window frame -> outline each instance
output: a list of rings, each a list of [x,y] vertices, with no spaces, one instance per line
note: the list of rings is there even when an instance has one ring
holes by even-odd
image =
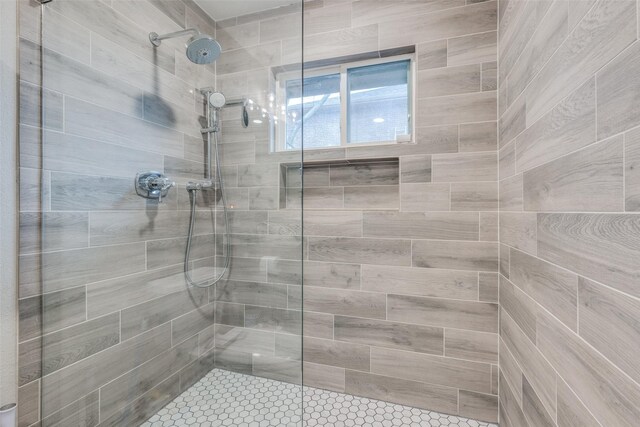
[[[415,54],[414,53],[350,62],[329,66],[306,69],[300,75],[300,71],[292,72],[281,72],[276,75],[276,104],[286,108],[287,101],[286,96],[286,86],[288,81],[297,80],[326,75],[340,74],[340,145],[321,147],[301,147],[305,150],[319,150],[342,149],[350,147],[362,147],[403,144],[415,144],[415,122],[416,98],[415,94],[416,80],[416,65]],[[357,68],[375,65],[379,65],[403,61],[409,61],[408,91],[409,113],[408,122],[410,134],[408,140],[388,140],[364,142],[349,142],[349,115],[348,70]],[[290,152],[299,151],[299,149],[286,149],[286,117],[283,116],[276,126],[274,147],[276,152]]]

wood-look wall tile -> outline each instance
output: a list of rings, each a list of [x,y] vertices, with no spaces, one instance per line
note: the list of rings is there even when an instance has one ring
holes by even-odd
[[[555,422],[556,414],[549,414],[540,400],[535,391],[528,382],[526,377],[523,377],[523,399],[522,406],[524,415],[529,421],[531,425],[546,427],[554,427],[556,426]]]
[[[446,96],[429,99],[418,99],[417,106],[416,121],[422,126],[431,126],[447,124],[453,124],[496,120],[497,99],[495,92],[483,92],[470,94]]]
[[[170,327],[168,323],[128,340],[124,341],[92,356],[49,375],[48,380],[42,383],[42,395],[44,407],[53,412],[66,406],[149,360],[170,348]]]
[[[115,111],[73,98],[67,97],[64,108],[64,123],[66,133],[72,134],[113,144],[139,150],[181,157],[184,152],[183,134],[171,129],[143,120]],[[149,138],[138,138],[137,135],[147,135]]]
[[[638,248],[640,219],[634,215],[616,214],[538,214],[538,257],[624,292],[636,296],[640,295],[639,291],[635,285],[639,268]]]
[[[372,347],[371,352],[371,373],[397,378],[434,384],[486,393],[490,392],[491,365],[454,359],[438,356],[414,353],[410,352]]]
[[[517,166],[519,172],[545,163],[595,142],[595,79],[590,79],[520,135],[516,140]]]
[[[388,294],[387,299],[387,320],[442,327],[484,332],[498,332],[498,304],[480,302],[452,300],[433,298]]]
[[[331,238],[311,237],[309,240],[309,259],[313,261],[330,261],[353,263],[359,263],[406,266],[411,265],[411,242],[407,240],[391,239],[384,239],[364,238],[360,239],[352,238]]]
[[[231,244],[231,253],[237,257],[252,258],[257,258],[261,257],[266,253],[273,257],[292,260],[299,260],[302,252],[303,243],[300,236],[287,236],[259,234],[255,235],[251,234],[230,234]]]
[[[458,299],[476,300],[478,292],[478,280],[476,272],[439,269],[431,269],[369,265],[362,265],[362,289],[377,292],[392,292],[400,294],[419,295],[423,296]]]
[[[315,34],[347,28],[352,25],[352,5],[349,1],[332,5],[325,5],[325,7],[311,8],[305,5],[305,11],[303,19],[304,25],[304,34]],[[357,21],[355,24],[360,25]]]
[[[522,213],[500,212],[500,242],[504,244],[526,252],[532,254],[536,254],[537,244],[537,216],[533,213]]]
[[[21,426],[28,426],[38,422],[40,419],[40,381],[34,381],[26,385],[22,386],[17,389],[17,404],[18,404],[16,417],[17,419],[17,424]]]
[[[252,375],[260,377],[267,378],[292,384],[301,384],[302,380],[302,363],[298,360],[294,360],[282,357],[277,357],[261,354],[253,356]]]
[[[249,353],[256,353],[273,355],[275,350],[275,344],[274,333],[224,325],[216,325],[215,338],[216,349],[221,349],[227,351]]]
[[[97,319],[75,325],[29,341],[23,342],[19,345],[19,384],[23,385],[85,358],[114,345],[120,341],[120,318],[118,312]]]
[[[354,186],[395,185],[399,184],[399,164],[396,162],[372,162],[362,164],[358,163],[345,165],[332,165],[330,168],[330,184],[333,186]]]
[[[19,342],[24,341],[80,323],[86,320],[86,301],[86,291],[84,286],[47,293],[43,295],[20,299],[18,303],[19,323]]]
[[[510,249],[507,245],[500,244],[499,255],[499,273],[508,279],[510,276]]]
[[[364,396],[375,399],[426,409],[440,411],[446,413],[457,413],[457,389],[441,386],[387,376],[370,374],[351,370],[346,370],[345,392],[358,396]]]
[[[406,212],[443,211],[450,211],[450,185],[445,183],[421,183],[419,184],[402,184],[400,193],[401,201],[401,210]]]
[[[389,211],[383,212],[370,212],[364,212],[363,221],[363,235],[367,237],[378,237],[420,239],[455,240],[479,240],[479,218],[477,213],[451,212],[447,213],[431,212],[420,213],[394,212]]]
[[[478,393],[465,390],[459,390],[459,413],[461,416],[468,417],[472,419],[490,422],[498,422],[498,397],[490,394]]]
[[[523,174],[519,174],[500,181],[499,186],[499,199],[500,211],[523,211]]]
[[[317,34],[305,36],[304,41],[304,61],[310,61],[352,55],[364,52],[372,52],[378,50],[379,25],[375,24],[370,25],[360,26]]]
[[[509,427],[530,427],[525,417],[521,407],[509,385],[505,380],[503,375],[501,374],[499,378],[500,402],[500,423]]]
[[[497,153],[475,153],[473,154],[456,154],[434,155],[432,159],[432,178],[434,182],[457,182],[480,181],[496,181],[497,177]]]
[[[498,182],[468,182],[466,183],[451,183],[451,211],[498,211]]]
[[[591,348],[576,335],[546,313],[538,317],[538,348],[555,369],[602,425],[633,425],[640,415],[640,409],[636,404],[640,396],[640,387],[605,358]]]
[[[527,92],[527,123],[533,123],[561,100],[580,86],[599,69],[613,59],[625,48],[637,38],[637,19],[634,15],[635,1],[618,1],[611,2],[597,3],[587,14],[552,56],[528,87]]]
[[[286,189],[286,206],[290,209],[300,209],[304,200],[304,208],[309,209],[338,209],[344,207],[344,187],[319,187],[309,188],[305,187],[303,192],[298,188]]]
[[[210,303],[203,306],[197,307],[193,310],[179,317],[174,318],[172,321],[172,341],[173,345],[180,343],[193,336],[197,335],[207,328],[211,327],[214,323],[215,311],[215,307],[214,303]]]
[[[499,295],[500,307],[508,313],[514,321],[531,341],[533,343],[535,343],[536,337],[536,317],[538,310],[537,304],[525,293],[515,286],[507,279],[503,275],[500,278],[500,286]]]
[[[540,22],[535,32],[510,71],[508,79],[508,90],[510,99],[514,99],[523,92],[526,87],[540,70],[549,58],[564,40],[567,35],[569,30],[568,25],[568,13],[569,6],[568,2],[558,2],[551,5],[547,14]]]
[[[549,413],[555,414],[556,410],[556,373],[544,354],[530,340],[511,317],[505,310],[501,310],[500,315],[500,337],[515,360],[543,403]],[[539,321],[535,328],[538,332],[537,341],[538,347],[540,344],[540,325]]]
[[[303,335],[319,338],[329,339],[333,339],[334,335],[334,315],[325,313],[312,312],[308,311],[303,311]]]
[[[498,363],[498,335],[494,333],[488,333],[455,329],[445,329],[444,342],[444,356],[474,361],[489,363]]]
[[[43,414],[44,418],[41,423],[44,425],[54,427],[62,427],[66,425],[97,425],[99,421],[99,391],[96,390],[82,398],[62,409],[52,413],[47,411]]]
[[[400,163],[401,183],[414,183],[431,182],[431,155],[414,155],[412,156],[402,156],[400,159]]]
[[[578,278],[575,274],[517,250],[511,248],[510,257],[510,281],[568,326],[573,330],[577,330],[577,296]]]
[[[490,122],[478,123],[460,124],[460,135],[459,148],[460,152],[470,152],[491,151],[495,151],[497,146],[497,125],[495,121]]]
[[[157,297],[180,291],[184,288],[182,265],[175,266],[102,281],[87,286],[87,313],[89,318],[94,318],[138,304]],[[131,285],[132,281],[136,283],[135,287]]]
[[[489,302],[498,302],[499,288],[499,273],[479,272],[479,300]]]
[[[303,354],[303,361],[317,364],[328,365],[342,368],[351,369],[368,372],[370,365],[370,347],[363,345],[308,337],[304,339]]]
[[[414,241],[412,247],[412,265],[416,267],[435,268],[480,271],[498,271],[498,243],[487,242],[439,241],[431,240],[429,241]]]
[[[467,64],[475,64],[485,62],[497,61],[497,35],[496,31],[490,31],[484,33],[476,34],[453,38],[448,40],[447,60],[449,66],[453,66]]]
[[[558,426],[567,427],[599,427],[600,425],[593,417],[588,410],[580,400],[573,392],[564,381],[558,379],[558,395],[557,422]]]
[[[416,97],[423,98],[452,95],[476,92],[481,90],[481,64],[473,64],[471,65],[464,65],[455,67],[451,66],[450,67],[419,71],[416,76],[417,84]]]
[[[513,176],[515,174],[516,162],[516,158],[515,151],[516,143],[517,142],[513,141],[508,144],[499,151],[499,179],[502,180],[509,177]]]
[[[250,47],[245,47],[225,52],[225,55],[221,55],[218,61],[216,62],[217,72],[221,74],[227,74],[236,70],[249,70],[279,65],[281,60],[281,43],[277,41],[262,44]]]
[[[130,373],[141,380],[132,385],[128,376],[122,376],[106,385],[100,389],[100,415],[106,419],[128,404],[131,395],[140,396],[148,391],[160,381],[196,360],[197,356],[197,337],[193,337],[141,365]]]
[[[262,283],[245,282],[237,281],[227,280],[216,285],[216,301],[255,305],[259,306],[287,308],[287,290],[285,285],[278,285]]]
[[[458,147],[459,131],[457,125],[431,126],[426,126],[419,121],[415,130],[415,139],[420,150],[425,152],[422,154],[454,153],[458,152]]]
[[[417,66],[419,70],[438,68],[447,66],[447,40],[440,40],[436,41],[423,43],[416,45]]]
[[[433,12],[428,14],[410,14],[391,20],[385,21],[380,24],[380,49],[409,45],[417,43],[489,31],[496,30],[497,12],[496,2],[487,2],[479,4]],[[397,31],[399,25],[404,29],[401,33]]]
[[[333,263],[323,262],[305,261],[304,266],[304,285],[308,286],[333,288],[352,289],[359,289],[361,281],[360,265],[356,264]]]
[[[498,88],[498,83],[497,78],[498,68],[497,61],[492,62],[486,62],[482,64],[482,70],[481,74],[482,78],[481,85],[482,83],[482,91],[496,91]]]
[[[640,106],[640,99],[637,88],[640,83],[637,75],[634,71],[638,66],[640,48],[639,44],[634,44],[613,60],[597,73],[597,115],[598,139],[602,139],[635,127],[640,124],[637,117]]]
[[[449,8],[463,6],[464,2],[460,0],[446,0],[437,3],[421,4],[414,4],[410,3],[404,4],[390,4],[386,2],[372,2],[358,3],[354,2],[352,5],[353,11],[353,25],[363,25],[401,19],[420,14],[429,13]]]
[[[158,326],[192,310],[196,307],[204,306],[208,300],[207,290],[198,288],[167,295],[126,309],[121,311],[121,338],[125,340]]]
[[[88,247],[88,214],[84,212],[47,212],[43,213],[23,212],[19,216],[20,230],[19,237],[21,254],[31,253],[41,251],[55,251]]]
[[[249,328],[282,333],[301,335],[302,331],[302,315],[301,311],[295,310],[278,309],[276,308],[245,305],[244,326]]]
[[[625,211],[640,211],[640,129],[628,132],[624,137],[625,141],[625,202]]]
[[[344,187],[344,207],[347,209],[398,209],[400,205],[399,185],[377,185],[375,186],[360,186]]]
[[[501,116],[498,122],[499,148],[502,148],[522,132],[526,127],[526,114],[527,108],[526,99],[524,96],[520,96],[517,100],[513,102]]]
[[[318,312],[329,313],[339,315],[348,315],[368,318],[381,319],[385,319],[386,315],[386,295],[379,293],[311,287],[305,286],[303,297],[303,309]]]
[[[522,407],[522,380],[523,376],[521,368],[513,355],[502,340],[500,338],[499,349],[499,359],[500,373],[506,382],[508,382],[519,407]]]
[[[221,324],[231,326],[237,326],[244,327],[245,311],[245,305],[243,304],[230,303],[219,301],[215,301],[215,305],[214,309],[215,315],[214,314],[216,324]]]
[[[343,368],[320,364],[305,362],[303,364],[303,383],[305,386],[312,387],[339,392],[345,392],[345,369]]]
[[[354,317],[335,316],[334,339],[341,341],[351,342],[373,346],[403,349],[409,351],[441,355],[443,355],[444,337],[442,328],[415,325]]]
[[[612,138],[550,162],[524,173],[524,209],[530,211],[543,211],[547,212],[558,211],[593,211],[600,212],[624,210],[623,145],[623,138],[620,136]],[[584,194],[589,194],[588,198],[584,198]]]
[[[578,295],[579,307],[579,335],[601,353],[632,378],[637,381],[640,377],[640,365],[634,355],[638,353],[638,335],[640,335],[640,328],[636,320],[640,311],[640,302],[636,299],[612,290],[583,278],[580,278]]]
[[[480,212],[480,230],[479,236],[481,241],[499,241],[499,212]]]

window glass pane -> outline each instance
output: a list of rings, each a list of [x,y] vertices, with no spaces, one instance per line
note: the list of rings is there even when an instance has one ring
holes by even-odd
[[[341,146],[340,129],[340,73],[321,76],[305,78],[303,88],[300,80],[291,80],[286,82],[286,121],[285,150],[301,149],[302,136],[304,133],[304,149],[337,146]],[[302,132],[302,123],[304,119],[304,132]]]
[[[355,68],[348,70],[348,115],[349,143],[357,143],[391,141],[396,141],[398,135],[406,135],[410,133],[409,88],[408,80],[410,60],[395,62]]]

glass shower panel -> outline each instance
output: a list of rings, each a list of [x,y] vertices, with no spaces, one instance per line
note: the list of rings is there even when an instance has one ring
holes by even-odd
[[[22,382],[39,382],[40,416],[44,425],[115,426],[149,425],[149,421],[172,419],[177,426],[193,417],[204,423],[231,417],[238,426],[252,410],[280,417],[281,425],[300,425],[302,417],[302,274],[301,151],[278,153],[272,147],[281,109],[273,92],[278,71],[302,72],[301,0],[275,11],[254,10],[244,16],[229,16],[223,1],[53,0],[43,6],[39,37],[21,38],[23,93],[41,109],[40,120],[21,127],[23,181],[39,189],[37,197],[23,190],[22,200],[38,199],[22,217],[23,233],[32,233],[21,255],[21,297],[28,297],[32,327],[22,335]],[[280,37],[281,27],[260,24],[282,14],[288,21],[286,49],[261,41]],[[285,408],[279,399],[253,400],[246,397],[265,386],[274,395],[286,394],[290,399]],[[237,25],[261,36],[248,37]]]

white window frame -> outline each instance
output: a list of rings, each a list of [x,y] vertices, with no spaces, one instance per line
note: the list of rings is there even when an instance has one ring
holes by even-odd
[[[321,147],[302,147],[306,150],[322,150],[352,147],[391,145],[402,143],[415,143],[415,85],[416,73],[415,54],[400,55],[346,63],[332,66],[315,68],[304,70],[301,77],[300,71],[290,72],[283,72],[276,75],[276,96],[278,108],[286,105],[286,83],[291,80],[296,80],[325,75],[340,74],[340,103],[341,107],[340,130],[340,145]],[[403,61],[409,60],[408,96],[409,106],[409,139],[400,141],[396,140],[386,141],[356,142],[348,142],[348,80],[348,73],[350,69]],[[282,117],[277,123],[275,131],[275,151],[282,152],[291,152],[299,150],[285,149],[286,137],[286,118]]]

